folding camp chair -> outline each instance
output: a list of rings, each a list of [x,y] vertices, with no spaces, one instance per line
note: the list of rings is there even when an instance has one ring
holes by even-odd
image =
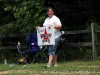
[[[28,48],[28,55],[30,59],[32,55],[32,64],[36,59],[39,60],[41,63],[43,60],[44,59],[49,60],[47,58],[47,54],[46,56],[44,52],[46,51],[46,46],[38,46],[37,42],[38,43],[37,37],[37,33],[36,32],[34,33],[29,33],[26,40],[27,50]]]
[[[37,58],[37,57],[39,53],[40,52],[38,48],[37,49],[36,51],[35,47],[33,51],[32,50],[28,51],[30,50],[24,51],[23,52],[20,45],[17,45],[18,52],[19,52],[21,56],[18,60],[18,63],[26,64],[33,63],[31,62],[35,61],[35,59],[39,60],[41,63],[41,59]]]
[[[37,41],[37,33],[29,33],[26,39],[26,41],[27,51],[23,51],[21,50],[21,46],[19,42],[18,43],[17,47],[18,51],[23,59],[24,58],[26,59],[22,62],[28,63],[27,64],[35,62],[35,60],[40,61],[38,62],[42,62],[45,60],[43,59],[48,60],[47,55],[45,55],[45,52],[47,48],[45,47],[47,46],[38,46]],[[26,56],[25,57],[25,55],[26,55]]]

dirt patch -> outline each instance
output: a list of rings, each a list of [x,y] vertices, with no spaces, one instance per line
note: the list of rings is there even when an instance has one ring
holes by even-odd
[[[31,71],[25,70],[8,70],[6,71],[0,71],[0,75],[2,74],[6,74],[15,73],[24,73],[22,74],[26,73],[24,74],[29,73],[31,75],[31,74],[35,74],[38,73],[32,70]]]
[[[75,74],[73,75],[78,74],[93,74],[97,73],[95,74],[99,73],[100,75],[100,71],[41,71],[41,73],[48,73],[52,74],[50,73],[59,74]]]
[[[72,75],[79,74],[100,74],[100,71],[42,71],[38,72],[31,70],[9,70],[7,71],[2,71],[1,70],[0,75],[6,74],[19,73],[24,74],[24,73],[28,75],[34,75],[32,74],[37,75],[41,75],[44,74],[42,75],[47,74],[66,74],[64,75],[69,74],[74,74]]]
[[[100,67],[100,66],[76,66],[79,67]]]

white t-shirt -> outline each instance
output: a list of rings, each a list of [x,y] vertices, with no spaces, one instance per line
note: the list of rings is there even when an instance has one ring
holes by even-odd
[[[61,22],[59,18],[57,16],[53,15],[50,19],[49,17],[47,18],[46,18],[43,24],[44,27],[47,27],[52,25],[53,26],[60,25],[61,27]],[[61,34],[60,30],[54,29],[54,37],[57,38],[60,36],[61,36]]]

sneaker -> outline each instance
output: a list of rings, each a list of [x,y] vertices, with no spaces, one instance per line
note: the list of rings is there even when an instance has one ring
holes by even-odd
[[[51,64],[48,63],[45,67],[47,68],[51,67]]]
[[[53,66],[55,67],[59,66],[57,65],[57,64]]]

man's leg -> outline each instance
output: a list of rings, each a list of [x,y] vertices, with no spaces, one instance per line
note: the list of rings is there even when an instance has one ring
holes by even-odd
[[[52,63],[53,59],[53,52],[52,54],[53,47],[54,46],[50,45],[48,47],[48,53],[49,57],[48,64],[47,63],[46,67],[50,67]]]
[[[49,59],[48,63],[51,64],[52,64],[53,59],[53,55],[49,55]]]
[[[57,52],[56,52],[59,45],[59,43],[61,39],[61,37],[59,37],[55,39],[55,44],[53,48],[55,51],[55,53],[53,57],[53,65],[56,66],[57,66]]]
[[[57,55],[53,56],[53,65],[56,66],[57,64]]]

